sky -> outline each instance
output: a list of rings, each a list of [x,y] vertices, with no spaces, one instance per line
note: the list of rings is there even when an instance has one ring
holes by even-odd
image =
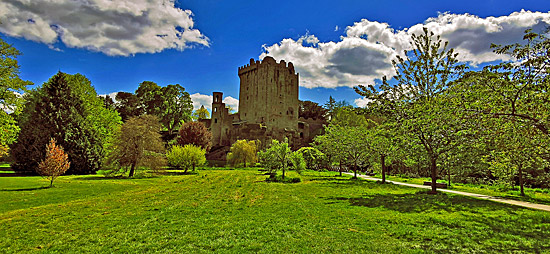
[[[344,100],[355,106],[364,106],[365,101],[353,91],[353,86],[375,84],[384,76],[392,77],[395,73],[390,61],[410,48],[410,36],[427,27],[449,43],[459,54],[460,59],[474,68],[509,59],[504,55],[495,55],[489,47],[491,43],[506,44],[521,42],[524,30],[531,28],[540,33],[550,25],[550,0],[478,0],[474,1],[392,0],[289,1],[167,0],[0,0],[0,37],[22,52],[18,58],[21,78],[40,86],[57,72],[80,73],[90,79],[98,94],[112,94],[120,91],[134,92],[142,81],[153,81],[160,85],[181,84],[190,93],[196,109],[202,104],[210,108],[213,91],[223,92],[226,104],[238,110],[239,80],[237,70],[252,58],[257,60],[269,55],[280,61],[292,62],[300,76],[300,99],[324,104],[331,95],[338,101]]]

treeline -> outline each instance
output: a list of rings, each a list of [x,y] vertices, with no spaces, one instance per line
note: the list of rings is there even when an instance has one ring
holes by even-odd
[[[37,174],[48,174],[52,180],[59,174],[89,174],[102,170],[107,173],[120,174],[130,171],[130,177],[138,167],[145,166],[151,169],[164,168],[170,161],[166,160],[165,149],[177,145],[192,145],[204,150],[203,155],[209,148],[210,136],[208,131],[201,123],[191,121],[197,117],[208,118],[208,112],[202,107],[194,117],[192,101],[188,92],[179,84],[162,87],[150,81],[140,83],[135,93],[119,92],[114,101],[109,97],[99,97],[90,81],[84,76],[78,73],[73,75],[59,72],[42,85],[33,89],[26,89],[32,83],[19,79],[19,66],[16,59],[20,52],[0,39],[0,98],[3,108],[0,112],[0,124],[2,128],[0,135],[0,158],[10,161],[12,169],[18,172]]]
[[[369,167],[381,172],[389,171],[396,173],[432,178],[432,190],[435,191],[435,181],[442,178],[465,183],[486,183],[507,186],[519,186],[522,194],[524,186],[548,188],[550,181],[549,154],[550,102],[549,90],[550,56],[550,41],[546,33],[537,34],[527,29],[522,43],[507,45],[491,45],[497,54],[504,54],[511,60],[497,64],[489,65],[477,71],[469,71],[467,65],[460,62],[458,54],[437,36],[425,29],[423,34],[413,36],[411,43],[413,49],[392,62],[397,74],[391,80],[383,76],[381,84],[355,87],[356,92],[367,99],[368,103],[364,109],[340,107],[338,115],[332,117],[325,134],[317,137],[313,146],[322,152],[329,163],[342,163],[353,169]]]

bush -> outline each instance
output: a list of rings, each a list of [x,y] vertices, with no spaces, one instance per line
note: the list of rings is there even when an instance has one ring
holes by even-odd
[[[190,168],[194,171],[197,166],[201,166],[206,163],[206,159],[205,154],[206,154],[206,150],[194,145],[189,144],[184,146],[173,146],[169,152],[166,155],[169,165],[179,169],[184,169],[186,173]]]

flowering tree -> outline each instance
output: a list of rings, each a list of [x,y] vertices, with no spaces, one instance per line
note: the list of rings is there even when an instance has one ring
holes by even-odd
[[[46,157],[43,161],[39,163],[38,168],[38,173],[43,176],[50,180],[50,187],[52,187],[54,179],[63,174],[68,170],[70,166],[70,162],[68,160],[68,155],[66,154],[61,146],[56,145],[56,140],[53,138],[51,138],[49,143],[46,148]]]

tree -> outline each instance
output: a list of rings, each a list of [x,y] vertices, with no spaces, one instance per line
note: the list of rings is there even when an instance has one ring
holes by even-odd
[[[142,115],[142,116],[131,118],[123,124],[119,132],[116,137],[114,148],[108,159],[108,164],[115,167],[119,167],[121,173],[124,173],[130,166],[129,177],[133,177],[136,169],[141,166],[158,167],[163,164],[164,145],[159,134],[161,127],[157,117],[150,115]]]
[[[200,105],[202,106],[193,113],[194,118],[198,120],[203,119],[209,119],[210,117],[210,115],[208,111],[204,106],[205,105]]]
[[[282,170],[282,179],[284,180],[287,167],[290,162],[292,152],[288,143],[288,139],[285,138],[285,142],[280,142],[277,140],[272,140],[270,147],[265,150],[258,153],[260,160],[260,162],[270,173],[274,173],[279,170]]]
[[[453,98],[444,95],[450,83],[462,75],[466,67],[458,62],[457,55],[452,48],[448,49],[448,42],[442,43],[439,35],[434,38],[434,33],[425,28],[422,35],[412,35],[411,44],[413,49],[405,53],[405,58],[397,56],[397,60],[391,61],[397,74],[393,78],[397,83],[392,85],[384,76],[378,91],[373,85],[368,87],[360,86],[355,88],[356,92],[370,100],[370,104],[379,104],[388,116],[393,116],[398,126],[414,137],[422,146],[428,157],[432,181],[431,185],[432,189],[431,193],[436,193],[437,166],[439,158],[454,146],[459,143],[458,139],[465,134],[466,130],[461,126],[462,122],[459,116],[455,114],[451,103]]]
[[[118,92],[115,98],[117,102],[115,107],[122,119],[125,123],[130,118],[139,116],[143,114],[143,109],[140,105],[139,100],[137,96],[131,93],[125,92]]]
[[[524,177],[523,172],[528,166],[537,167],[539,171],[543,168],[539,162],[543,154],[548,154],[547,145],[540,145],[541,140],[549,140],[550,116],[550,96],[548,92],[550,85],[550,40],[546,33],[536,34],[530,28],[524,32],[523,42],[509,45],[492,45],[496,53],[507,55],[511,60],[499,64],[486,66],[481,71],[468,73],[451,87],[461,94],[463,102],[461,106],[463,110],[470,114],[473,121],[482,123],[484,127],[501,133],[500,137],[506,137],[494,149],[488,152],[493,159],[489,161],[492,169],[508,169],[519,177],[520,190],[523,190]],[[494,137],[494,133],[485,133],[486,138]],[[493,124],[498,121],[498,125]]]
[[[322,120],[326,120],[326,118],[328,114],[328,110],[324,108],[316,103],[311,101],[299,101],[299,117],[303,117],[303,118],[316,120],[317,119]]]
[[[12,152],[15,162],[11,167],[17,171],[35,171],[39,163],[45,155],[43,148],[47,145],[51,136],[64,148],[71,160],[71,166],[67,172],[69,174],[87,174],[92,173],[99,169],[104,155],[104,143],[116,128],[117,114],[107,111],[103,111],[103,102],[97,96],[93,90],[87,82],[80,82],[86,79],[82,75],[76,76],[59,72],[40,88],[25,93],[26,103],[19,120],[21,131],[16,142],[12,146]]]
[[[198,146],[208,151],[210,150],[211,146],[212,134],[206,127],[203,123],[199,122],[185,122],[181,127],[179,131],[179,135],[177,140],[178,144],[182,145],[191,144]]]
[[[246,168],[248,163],[249,165],[257,162],[258,141],[237,140],[231,147],[230,151],[227,155],[227,162],[229,165],[236,166],[242,164]]]
[[[19,65],[16,58],[21,54],[18,50],[10,45],[0,38],[0,129],[4,131],[0,135],[0,150],[5,151],[6,154],[9,150],[8,146],[14,142],[19,132],[19,128],[13,118],[13,116],[5,112],[5,110],[15,112],[17,115],[20,111],[19,107],[23,102],[23,101],[20,95],[26,91],[26,87],[32,84],[31,82],[21,80],[19,76]]]
[[[53,181],[59,176],[65,173],[70,167],[70,163],[68,159],[68,155],[66,154],[61,146],[56,145],[55,139],[51,138],[49,143],[46,148],[46,155],[45,159],[41,162],[39,164],[37,172],[42,176],[43,176],[50,180],[50,187],[54,186],[53,185]]]
[[[141,107],[146,114],[156,115],[160,120],[164,128],[168,130],[169,134],[172,134],[173,130],[177,128],[182,121],[184,122],[192,120],[192,112],[193,106],[190,96],[180,84],[168,85],[165,87],[159,87],[156,83],[149,81],[145,81],[141,83],[136,91],[136,95],[139,99]]]
[[[150,81],[144,81],[139,84],[138,88],[135,92],[135,94],[139,100],[139,106],[144,112],[146,114],[154,115],[159,116],[161,112],[162,98],[162,91],[161,87],[154,82]]]
[[[189,144],[184,146],[173,146],[166,156],[169,164],[177,168],[184,169],[186,174],[189,169],[191,169],[194,171],[197,166],[203,166],[206,162],[206,156],[205,158],[206,151],[200,147],[193,145]]]
[[[319,150],[313,147],[303,147],[299,149],[298,148],[297,152],[301,153],[306,163],[306,167],[310,169],[315,169],[317,170],[321,168],[324,164],[326,160],[326,155],[324,154]]]
[[[354,173],[354,178],[357,178],[357,173],[358,167],[366,162],[369,154],[369,147],[367,134],[368,130],[365,126],[349,126],[331,125],[325,129],[325,134],[321,136],[316,137],[315,141],[321,149],[326,149],[326,153],[329,153],[338,158],[341,163],[344,162],[348,165],[353,167]]]
[[[178,84],[174,85],[168,85],[161,89],[162,99],[162,104],[158,115],[164,127],[168,130],[169,134],[172,134],[173,130],[179,127],[180,123],[184,122],[191,121],[192,117],[192,113],[193,107],[191,98],[188,92],[187,93],[181,85]]]

